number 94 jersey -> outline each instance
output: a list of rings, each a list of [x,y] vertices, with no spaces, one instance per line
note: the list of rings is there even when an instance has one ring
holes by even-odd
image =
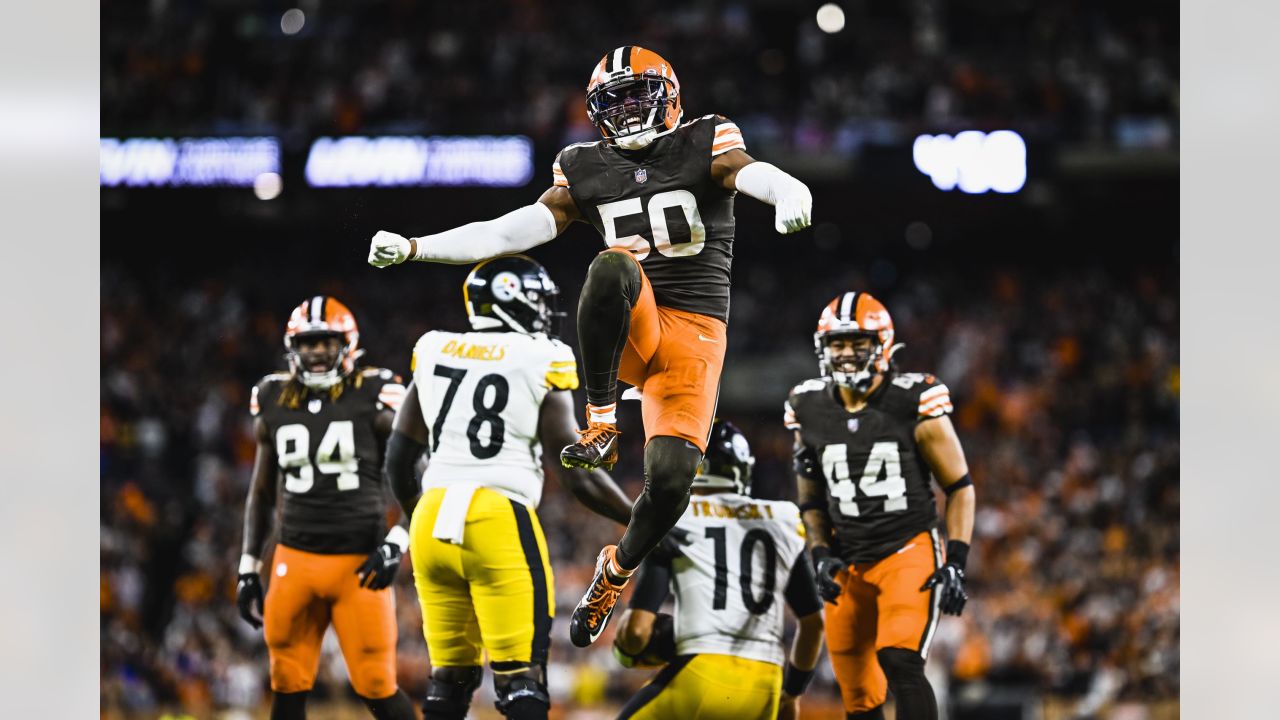
[[[374,430],[378,414],[399,408],[406,389],[390,370],[368,367],[357,371],[332,390],[309,391],[288,374],[270,374],[251,390],[250,412],[267,425],[282,480],[280,541],[291,548],[325,554],[365,554],[377,547],[385,533],[386,502],[382,477],[383,443]]]
[[[735,149],[746,149],[741,133],[735,124],[721,116],[708,115],[683,124],[642,151],[622,152],[597,141],[568,146],[559,153],[553,166],[553,185],[567,187],[584,218],[600,232],[607,246],[630,250],[640,262],[651,284],[657,305],[711,316],[728,322],[730,272],[735,224],[733,209],[734,192],[716,183],[710,172],[712,158]]]
[[[458,333],[431,331],[422,336],[415,347],[412,365],[420,406],[429,433],[430,460],[422,481],[424,490],[467,482],[497,490],[534,508],[540,500],[543,481],[542,452],[538,435],[541,404],[552,389],[577,389],[578,385],[577,367],[571,347],[543,334],[527,335],[515,332],[478,332]]]
[[[841,557],[851,563],[874,562],[895,552],[914,535],[932,529],[937,521],[935,501],[929,482],[932,474],[915,441],[917,423],[952,413],[949,390],[932,375],[912,373],[890,373],[868,398],[865,407],[856,412],[847,412],[831,379],[811,379],[795,387],[786,403],[784,422],[789,429],[798,430],[803,447],[797,461],[814,467],[813,478],[826,481],[829,511]]]

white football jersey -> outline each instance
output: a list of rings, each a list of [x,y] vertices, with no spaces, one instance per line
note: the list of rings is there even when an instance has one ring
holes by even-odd
[[[415,346],[412,367],[420,405],[429,434],[430,459],[422,480],[424,490],[466,482],[492,488],[534,507],[540,500],[543,482],[542,453],[537,431],[542,400],[553,389],[575,389],[578,385],[576,362],[571,347],[543,334],[527,335],[515,332],[479,332],[457,333],[431,331],[422,336]]]
[[[675,596],[674,624],[678,654],[706,653],[730,655],[783,665],[786,657],[783,647],[785,593],[794,565],[804,549],[799,510],[793,502],[752,499],[732,492],[693,496],[677,526],[689,533],[691,541],[672,562],[672,584]]]

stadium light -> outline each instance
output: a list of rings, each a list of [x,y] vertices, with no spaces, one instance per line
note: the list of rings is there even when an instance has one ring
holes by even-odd
[[[271,200],[279,196],[282,190],[282,177],[277,173],[270,172],[263,173],[256,178],[253,185],[255,196],[261,200]]]
[[[918,136],[913,143],[913,162],[920,172],[930,177],[934,185],[945,192],[956,189],[968,194],[979,194],[994,191],[1000,193],[1014,193],[1022,189],[1026,180],[1026,147],[1023,138],[1014,131],[1002,130],[987,134],[979,131],[964,131],[952,136],[944,134]]]
[[[303,29],[306,20],[304,12],[301,9],[293,8],[286,11],[282,14],[280,24],[282,32],[287,35],[294,35],[298,33]]]
[[[271,137],[231,137],[227,138],[100,138],[100,185],[105,187],[180,186],[218,186],[251,187],[262,173],[280,173],[280,149],[278,139]]]
[[[834,34],[839,32],[845,27],[845,14],[841,7],[833,3],[828,3],[823,5],[817,10],[816,17],[816,21],[820,29],[824,32],[830,34]]]
[[[395,136],[373,137],[350,136],[340,138],[322,137],[312,143],[305,168],[306,181],[313,187],[368,187],[461,186],[517,187],[527,184],[533,173],[533,142],[525,136]]]

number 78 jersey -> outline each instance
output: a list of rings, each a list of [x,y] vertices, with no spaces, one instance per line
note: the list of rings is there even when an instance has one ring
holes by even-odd
[[[538,433],[541,402],[551,390],[578,388],[577,366],[571,347],[544,334],[528,335],[515,332],[480,332],[458,333],[431,331],[422,336],[414,348],[412,368],[420,406],[429,433],[430,460],[422,481],[424,489],[469,483],[494,489],[534,507],[539,503],[543,482],[542,453]]]
[[[930,484],[931,472],[915,441],[917,423],[952,413],[949,390],[932,375],[909,373],[887,374],[859,412],[848,412],[830,378],[808,380],[794,388],[786,403],[784,422],[787,428],[798,431],[806,453],[810,453],[827,487],[828,507],[840,554],[849,563],[873,562],[894,553],[918,533],[932,529],[938,520],[935,501]]]

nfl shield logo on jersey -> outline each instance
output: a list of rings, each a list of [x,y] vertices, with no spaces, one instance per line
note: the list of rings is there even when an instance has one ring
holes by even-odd
[[[858,429],[859,425],[859,418],[852,418],[847,421],[847,426],[850,433],[856,433]]]
[[[310,400],[308,408],[311,413],[315,414],[319,413],[322,407],[322,402],[319,398],[314,398]]]
[[[637,168],[634,173],[635,181],[641,184],[645,183],[647,180],[647,170],[644,168]]]

